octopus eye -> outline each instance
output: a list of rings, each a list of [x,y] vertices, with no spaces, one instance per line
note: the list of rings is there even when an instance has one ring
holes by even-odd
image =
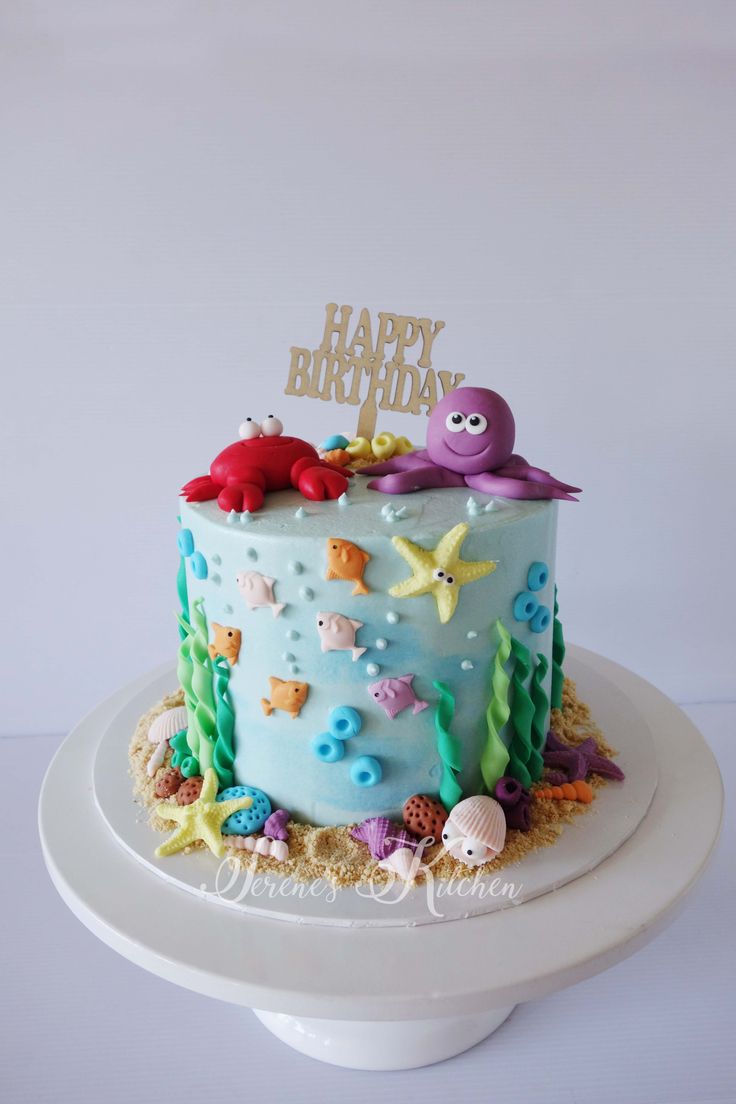
[[[439,582],[445,578],[445,571],[439,568],[433,569],[433,578]]]
[[[466,427],[466,420],[464,415],[459,412],[452,412],[447,416],[446,423],[446,427],[450,432],[457,433],[461,432]]]
[[[473,413],[468,417],[466,427],[469,434],[476,435],[481,435],[487,429],[488,423],[486,417],[478,413]]]
[[[242,440],[252,440],[258,438],[261,434],[261,428],[252,418],[248,417],[241,424],[239,428],[239,435]]]
[[[447,585],[453,585],[455,581],[453,576],[448,574],[447,576],[446,574],[445,580],[444,580]]]
[[[283,424],[275,415],[269,414],[265,420],[261,424],[260,431],[264,437],[271,437],[280,436],[283,432]]]

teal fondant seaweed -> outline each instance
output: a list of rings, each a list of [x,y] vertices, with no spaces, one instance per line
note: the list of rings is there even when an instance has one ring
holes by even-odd
[[[450,730],[455,710],[455,698],[448,686],[440,681],[433,681],[433,687],[441,694],[435,710],[435,725],[437,733],[437,747],[442,765],[442,774],[440,786],[440,800],[449,812],[462,798],[462,790],[455,775],[462,769],[460,740]]]

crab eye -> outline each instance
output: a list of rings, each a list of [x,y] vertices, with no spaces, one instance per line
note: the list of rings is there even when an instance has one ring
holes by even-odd
[[[466,422],[465,416],[459,412],[452,412],[447,416],[446,423],[446,427],[450,432],[459,433],[465,428]]]
[[[468,432],[473,435],[481,435],[487,429],[488,423],[486,417],[481,414],[473,413],[467,419],[466,428]]]
[[[439,568],[435,568],[432,574],[434,579],[438,581],[442,581],[445,577],[445,571]]]
[[[248,416],[241,424],[239,428],[239,435],[242,440],[252,440],[258,438],[261,433],[261,429],[257,422]]]
[[[265,420],[261,424],[260,430],[264,437],[273,437],[280,436],[283,432],[283,424],[275,415],[269,414]]]

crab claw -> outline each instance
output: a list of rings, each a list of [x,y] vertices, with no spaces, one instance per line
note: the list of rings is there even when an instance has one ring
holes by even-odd
[[[311,458],[302,458],[293,465],[291,472],[291,481],[304,497],[313,501],[321,501],[327,499],[336,499],[348,489],[348,478],[344,473],[331,466],[320,464],[315,464]]]
[[[183,486],[180,492],[189,502],[198,502],[211,500],[218,496],[218,487],[209,476],[200,476],[190,481]]]
[[[245,511],[254,512],[260,509],[264,501],[264,490],[255,483],[244,482],[244,483],[230,483],[220,491],[217,498],[218,504],[221,510],[228,512],[232,511],[241,512]]]

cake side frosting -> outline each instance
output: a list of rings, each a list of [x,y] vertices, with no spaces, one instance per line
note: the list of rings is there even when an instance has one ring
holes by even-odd
[[[184,554],[188,608],[203,611],[213,653],[231,657],[227,695],[234,717],[234,782],[264,791],[273,804],[312,824],[346,824],[381,814],[398,819],[411,794],[439,795],[444,776],[454,776],[463,795],[482,791],[481,761],[489,740],[488,708],[494,697],[493,672],[509,680],[508,700],[517,713],[497,725],[501,745],[513,747],[517,726],[547,729],[552,685],[552,646],[557,504],[553,501],[510,501],[454,487],[386,498],[355,476],[341,501],[306,501],[296,489],[270,495],[266,508],[253,515],[222,511],[215,502],[182,502],[180,544]],[[359,732],[346,738],[329,733],[337,709],[355,709],[360,720]],[[455,705],[448,732],[460,759],[449,767],[442,732],[448,695]],[[504,664],[494,664],[501,640],[499,621],[515,647]],[[435,553],[454,531],[444,583]]]

